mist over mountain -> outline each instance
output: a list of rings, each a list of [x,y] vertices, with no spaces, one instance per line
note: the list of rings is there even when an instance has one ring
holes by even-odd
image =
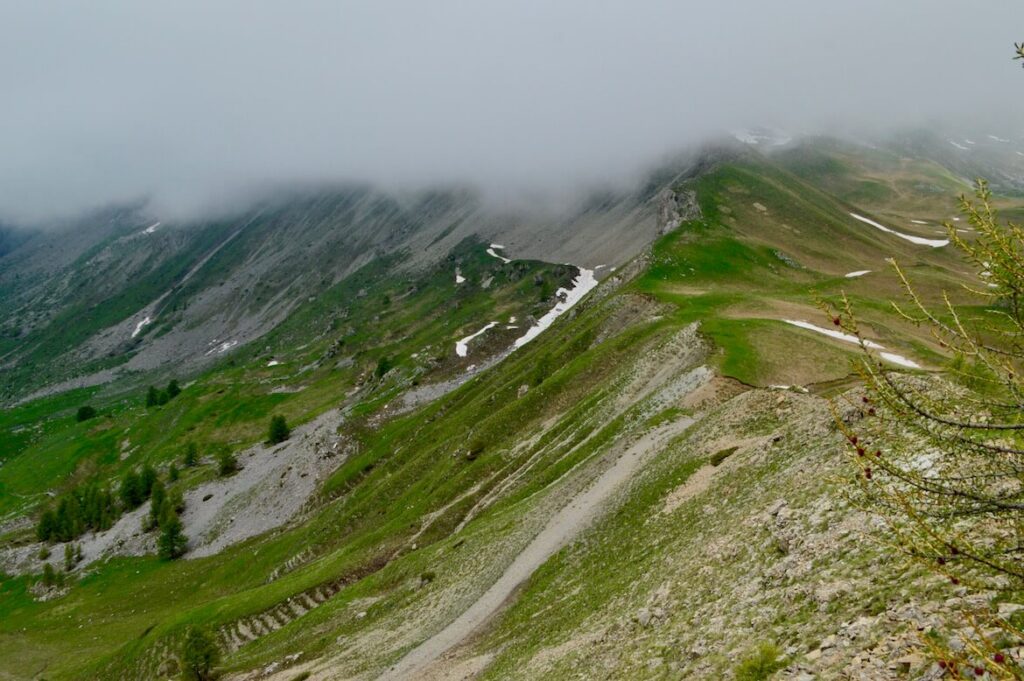
[[[561,196],[583,185],[628,183],[670,149],[685,147],[735,127],[767,124],[796,132],[845,132],[966,120],[1009,137],[1019,116],[1013,100],[1020,87],[1008,50],[1024,15],[1024,6],[1012,0],[974,4],[948,1],[827,3],[799,0],[783,3],[649,1],[617,4],[449,2],[227,2],[215,3],[10,3],[0,10],[0,86],[5,94],[0,129],[0,217],[36,224],[116,201],[149,199],[162,215],[193,216],[249,197],[255,187],[282,183],[368,181],[392,189],[467,182],[504,201]]]
[[[1024,305],[1024,84],[1021,0],[812,2],[371,1],[55,2],[0,6],[0,680],[9,681],[563,681],[567,679],[935,681],[953,679],[1024,681]]]

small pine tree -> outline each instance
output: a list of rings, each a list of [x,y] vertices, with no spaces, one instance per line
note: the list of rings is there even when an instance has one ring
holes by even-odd
[[[72,544],[69,543],[65,545],[64,552],[64,568],[65,572],[70,572],[73,568],[75,564],[75,551]]]
[[[230,475],[238,470],[237,459],[230,451],[223,451],[218,456],[218,469],[219,475],[224,476]]]
[[[198,463],[198,450],[197,445],[193,442],[189,442],[186,446],[185,452],[183,458],[183,464],[185,468],[195,467]]]
[[[187,538],[184,534],[182,525],[176,513],[170,508],[161,525],[161,534],[158,540],[158,556],[165,560],[172,560],[179,557],[184,553],[187,546]]]
[[[96,409],[89,405],[83,405],[78,408],[76,418],[79,423],[94,418],[97,414]]]
[[[182,391],[176,379],[172,379],[169,383],[166,389],[166,393],[169,399],[174,399]]]
[[[177,513],[179,514],[183,512],[185,508],[185,504],[183,494],[179,489],[168,493],[165,503]]]
[[[180,653],[180,662],[183,678],[189,681],[208,681],[214,678],[214,668],[219,660],[219,651],[213,638],[203,630],[196,627],[190,627],[186,633]]]
[[[57,524],[55,512],[51,509],[47,509],[41,516],[36,529],[37,538],[41,541],[49,541],[55,537]]]
[[[43,545],[40,549],[38,553],[38,558],[44,561],[48,559],[51,554],[51,550],[47,545]]]
[[[147,393],[146,400],[146,407],[152,407],[158,405],[159,401],[159,393],[155,387],[156,386],[149,386]]]
[[[55,586],[58,582],[58,576],[52,565],[48,562],[44,563],[43,572],[41,580],[42,584],[47,588]]]
[[[168,478],[169,482],[177,482],[180,476],[179,470],[176,465],[172,463],[169,468],[168,473]]]
[[[161,406],[166,404],[170,400],[168,393],[165,391],[158,391],[157,396],[157,404]]]
[[[164,505],[167,498],[166,490],[163,484],[159,480],[154,483],[150,498],[151,502],[148,527],[153,529],[161,524],[161,516],[164,512]]]
[[[155,484],[158,480],[158,475],[156,471],[151,465],[148,464],[143,467],[140,477],[140,488],[144,499],[149,497]]]
[[[129,510],[136,508],[144,501],[145,497],[143,493],[141,480],[138,474],[133,471],[128,471],[122,479],[119,492],[124,507]]]
[[[268,438],[269,444],[278,444],[287,440],[290,436],[290,430],[284,416],[280,415],[276,415],[271,417],[269,428]]]

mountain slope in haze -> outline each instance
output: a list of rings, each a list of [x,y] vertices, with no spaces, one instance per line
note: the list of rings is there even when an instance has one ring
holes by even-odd
[[[28,678],[41,668],[52,678],[160,678],[174,674],[185,629],[199,624],[216,638],[228,678],[592,678],[729,678],[761,642],[775,647],[780,678],[899,678],[930,673],[929,662],[911,654],[919,628],[941,627],[951,599],[970,597],[920,575],[902,576],[906,567],[862,534],[870,523],[842,497],[846,455],[826,399],[856,389],[849,362],[857,346],[829,334],[815,301],[847,293],[861,311],[867,336],[926,374],[944,365],[942,347],[883,303],[901,290],[885,259],[904,262],[928,298],[955,287],[970,271],[949,249],[908,240],[934,238],[951,205],[932,207],[906,189],[950,176],[928,159],[913,163],[819,140],[773,153],[731,152],[645,190],[644,219],[673,216],[665,233],[602,278],[590,293],[527,344],[515,341],[584,275],[579,268],[522,259],[501,234],[459,239],[431,263],[411,268],[400,252],[371,260],[297,306],[258,342],[241,347],[191,376],[180,396],[162,406],[145,408],[141,386],[120,382],[29,401],[4,413],[0,427],[15,447],[0,469],[4,513],[0,609],[0,666],[10,678]],[[63,588],[39,588],[41,561],[31,525],[53,493],[90,479],[115,483],[128,470],[149,462],[165,476],[189,440],[200,444],[202,458],[173,485],[184,493],[189,550],[181,561],[158,561],[138,523],[148,507],[124,516],[125,546],[87,555]],[[291,515],[254,533],[236,527],[274,514],[273,501],[301,490],[307,495]],[[262,446],[267,417],[282,412],[296,430],[284,446]],[[243,471],[218,479],[214,454],[237,452]],[[98,406],[100,418],[76,424],[73,409],[87,401]],[[894,188],[875,203],[866,185]],[[595,206],[592,225],[614,219]]]
[[[632,192],[596,194],[573,211],[553,216],[521,210],[498,211],[470,191],[450,190],[398,196],[363,187],[286,194],[235,216],[196,224],[167,224],[135,207],[112,209],[35,236],[0,257],[0,289],[5,292],[0,310],[0,391],[8,401],[70,388],[104,384],[115,378],[178,365],[196,369],[208,362],[210,348],[242,346],[267,333],[304,301],[317,295],[377,257],[405,254],[403,268],[419,269],[437,262],[468,235],[497,240],[518,258],[612,266],[632,256],[658,232],[657,195],[668,183],[699,170],[707,153],[682,158],[654,174]]]

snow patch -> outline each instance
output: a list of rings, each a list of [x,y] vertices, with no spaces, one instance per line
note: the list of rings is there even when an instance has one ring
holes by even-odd
[[[510,263],[511,259],[505,257],[499,254],[495,251],[495,247],[500,249],[504,247],[494,244],[493,244],[485,251],[490,255],[495,258],[499,259],[505,263]]]
[[[223,353],[237,345],[238,341],[234,340],[230,340],[221,343],[204,354],[209,355],[215,352],[219,354]],[[217,343],[216,339],[211,343]]]
[[[267,364],[267,367],[271,367],[276,366],[280,364],[280,362],[275,359],[271,359]]]
[[[849,215],[857,220],[875,227],[880,230],[894,235],[915,244],[922,245],[926,245],[935,248],[947,246],[950,242],[946,240],[928,239],[905,234],[889,228],[881,224],[870,219],[851,212]]]
[[[465,277],[461,274],[460,270],[457,268],[455,272],[455,282],[457,285],[465,282],[466,281]]]
[[[921,220],[911,219],[910,222],[916,224],[922,225],[926,225],[930,223]]]
[[[547,328],[560,316],[571,308],[599,283],[594,275],[594,270],[587,269],[580,267],[578,276],[574,278],[571,289],[560,288],[556,293],[559,302],[522,336],[515,341],[513,349],[521,347],[535,338]]]
[[[132,338],[134,338],[140,333],[144,326],[150,324],[152,320],[148,315],[143,320],[139,321],[136,326],[135,329],[131,335]]]
[[[855,278],[860,277],[866,274],[871,272],[871,270],[861,270],[859,271],[855,271],[845,274],[845,278]]]
[[[162,225],[159,221],[146,228],[141,232],[144,234],[152,234]]]
[[[735,130],[731,133],[734,138],[743,143],[758,146],[764,146],[768,147],[781,146],[789,143],[792,139],[791,135],[781,130],[762,127],[755,127],[753,128],[744,128]]]
[[[460,357],[465,357],[468,353],[468,343],[476,337],[481,335],[498,324],[496,321],[492,321],[478,331],[457,341],[455,348],[456,354]]]
[[[957,148],[961,150],[969,150],[969,148],[956,142],[952,140],[948,140],[950,144]]]
[[[860,340],[856,336],[839,331],[825,328],[803,321],[785,319],[785,323],[828,336],[835,339],[858,344]],[[920,369],[920,365],[911,360],[894,353],[886,351],[884,346],[864,338],[863,343],[867,348],[878,350],[881,357],[892,363],[909,368]]]
[[[992,140],[1002,143],[1008,143],[1011,141],[1008,139],[1002,138],[995,135],[990,134],[986,136]]]

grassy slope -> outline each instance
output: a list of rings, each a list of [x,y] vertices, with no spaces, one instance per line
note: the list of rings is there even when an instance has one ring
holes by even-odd
[[[948,254],[915,248],[848,219],[845,205],[780,169],[751,162],[723,167],[698,181],[704,217],[659,240],[642,275],[607,300],[593,302],[494,369],[415,413],[378,424],[370,418],[353,420],[347,435],[360,441],[359,451],[324,483],[324,506],[302,525],[230,548],[218,557],[167,564],[151,559],[119,559],[100,567],[57,602],[37,603],[27,597],[27,578],[4,580],[0,602],[0,656],[30,673],[45,664],[55,679],[82,675],[144,677],[153,671],[152,651],[164,650],[190,622],[218,625],[264,610],[285,598],[340,575],[371,573],[313,612],[241,649],[225,662],[240,670],[279,660],[290,652],[339,654],[338,639],[365,643],[341,648],[342,661],[351,671],[387,662],[397,651],[365,644],[371,634],[408,620],[409,613],[429,610],[437,623],[454,616],[536,530],[550,506],[576,482],[563,474],[643,431],[642,404],[621,415],[611,407],[624,384],[623,367],[696,319],[719,350],[713,359],[723,373],[750,384],[829,381],[846,375],[848,348],[771,320],[796,313],[818,322],[812,298],[849,290],[879,338],[924,360],[933,358],[927,345],[873,300],[897,292],[894,278],[883,273],[870,281],[842,279],[842,273],[893,255],[908,259],[931,286],[940,287],[957,264]],[[16,452],[0,471],[5,512],[24,508],[58,476],[86,476],[92,466],[108,475],[145,460],[165,463],[187,437],[235,448],[260,437],[267,413],[278,410],[298,422],[330,406],[368,374],[381,354],[392,356],[399,367],[355,413],[367,416],[417,376],[430,381],[456,369],[448,343],[500,314],[525,314],[527,304],[541,297],[529,271],[498,286],[499,296],[478,296],[468,286],[452,297],[452,262],[410,288],[367,270],[300,310],[268,340],[271,353],[250,350],[206,374],[167,407],[149,414],[133,398],[103,405],[105,422],[71,425],[69,413],[84,393],[32,404],[3,416],[8,434],[26,424],[43,423],[31,436],[14,432]],[[496,637],[525,641],[522,656],[511,656],[496,669],[511,669],[532,652],[575,629],[588,610],[605,607],[624,591],[630,570],[589,579],[594,590],[546,625],[524,634],[522,615],[547,603],[574,563],[561,555],[537,575]],[[653,560],[660,525],[636,536],[634,522],[667,488],[692,474],[699,462],[691,454],[664,459],[629,500],[638,510],[600,526],[594,561],[632,536],[635,550]],[[470,523],[455,541],[449,534],[475,503],[530,460],[536,461],[509,490]],[[455,255],[471,285],[499,265],[476,248]],[[339,368],[330,363],[299,373],[341,338],[352,366]],[[638,301],[657,307],[660,319],[640,314],[621,325],[615,319]],[[117,460],[117,445],[129,430],[139,449],[123,462]],[[268,583],[268,577],[298,553],[308,557],[298,568]],[[271,386],[300,382],[306,389],[298,393],[269,393]],[[464,454],[468,443],[483,443],[483,452],[469,460]],[[437,575],[428,589],[414,587],[426,571]],[[264,367],[270,355],[285,360],[279,367]],[[405,541],[421,530],[414,552]],[[53,462],[36,476],[33,463]],[[430,512],[441,512],[425,527],[422,521]],[[389,287],[386,306],[379,282]],[[439,605],[437,593],[454,593]]]

